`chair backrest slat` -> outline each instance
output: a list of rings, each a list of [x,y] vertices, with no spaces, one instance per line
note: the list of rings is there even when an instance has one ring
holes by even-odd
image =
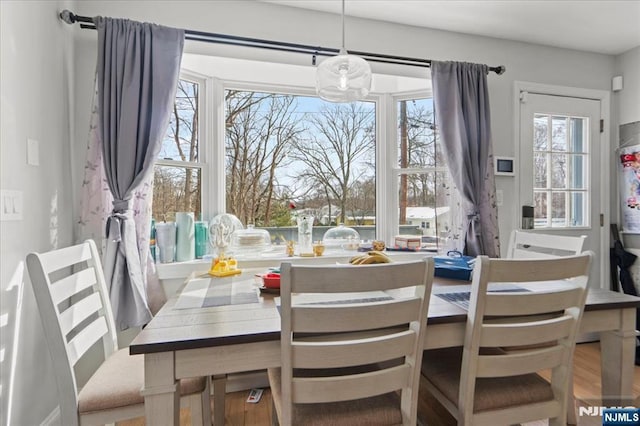
[[[95,268],[88,268],[79,271],[76,273],[60,280],[51,286],[51,293],[54,304],[58,305],[60,303],[68,299],[87,288],[97,284]]]
[[[421,298],[411,298],[406,300],[371,303],[356,303],[348,305],[323,305],[297,306],[291,311],[293,332],[332,332],[344,330],[346,321],[348,322],[350,331],[365,330],[392,326],[407,323],[413,320],[415,310],[420,308]]]
[[[371,389],[375,389],[380,394],[391,392],[408,386],[411,375],[411,369],[406,363],[386,369],[364,374],[357,374],[350,376],[343,376],[329,380],[323,377],[303,378],[293,378],[294,403],[316,403],[338,401],[346,401],[371,396]]]
[[[548,260],[561,259],[566,261],[561,263],[557,262],[550,262],[545,265],[546,269],[540,269],[542,259],[503,259],[498,263],[493,263],[490,272],[486,279],[491,282],[530,282],[555,281],[574,278],[581,275],[585,264],[589,262],[589,259],[579,256],[559,257],[545,259]]]
[[[66,335],[88,318],[95,314],[99,314],[99,311],[103,308],[100,296],[96,293],[93,293],[72,305],[61,313],[59,319],[63,333]],[[102,335],[94,336],[96,341],[102,337]]]
[[[108,333],[108,329],[104,317],[98,317],[80,332],[71,339],[67,345],[70,361],[72,365],[76,364],[78,360],[82,357],[91,346],[101,339],[104,335]]]
[[[520,297],[523,295],[519,292],[497,293],[491,293],[486,295],[485,315],[504,316],[532,315],[559,311],[566,309],[579,303],[584,293],[580,287],[553,291],[539,292],[532,292],[525,297]]]
[[[345,265],[330,265],[314,266],[281,264],[282,424],[291,424],[292,403],[333,402],[363,398],[400,390],[402,395],[403,424],[415,424],[417,417],[417,394],[429,301],[433,277],[433,259],[429,258],[422,261],[361,266]],[[314,371],[313,377],[307,377],[309,371]],[[323,302],[314,303],[314,296]],[[350,372],[345,372],[344,367],[350,368]]]
[[[403,356],[412,350],[417,337],[413,330],[407,330],[394,334],[386,334],[379,337],[342,341],[331,341],[329,345],[324,345],[319,341],[307,342],[297,342],[292,344],[292,364],[294,368],[334,368],[367,364],[372,364],[383,359],[392,360]]]
[[[544,343],[556,340],[567,336],[570,332],[574,320],[572,316],[564,315],[564,316],[538,321],[528,321],[525,317],[522,324],[515,327],[510,324],[490,324],[484,323],[482,326],[482,334],[480,344],[481,347],[494,347],[521,346]]]
[[[381,291],[421,284],[422,265],[418,264],[405,263],[402,268],[397,268],[397,264],[376,264],[368,265],[359,271],[360,279],[353,271],[353,265],[333,265],[328,275],[326,266],[321,265],[315,266],[305,266],[304,270],[292,270],[292,285],[291,292],[296,293],[331,293]],[[381,274],[377,272],[391,265],[395,266]],[[295,278],[295,273],[303,273],[304,279]]]
[[[43,270],[47,271],[48,274],[62,269],[91,259],[92,256],[90,246],[83,244],[72,246],[63,248],[52,251],[39,254],[39,260],[42,265]]]
[[[499,377],[516,376],[554,368],[561,365],[565,358],[567,349],[559,345],[553,345],[555,346],[528,350],[521,352],[510,353],[507,355],[498,355],[478,356],[477,372],[477,377]]]
[[[580,254],[583,250],[586,236],[570,236],[515,230],[511,234],[506,257],[515,259],[528,258],[548,258],[570,256]]]

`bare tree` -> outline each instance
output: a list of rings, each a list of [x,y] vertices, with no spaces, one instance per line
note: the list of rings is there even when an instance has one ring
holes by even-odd
[[[183,162],[197,162],[199,153],[199,125],[198,121],[199,109],[199,84],[180,79],[178,85],[172,113],[161,155],[166,160],[175,160]],[[177,163],[175,166],[159,165],[155,166],[153,216],[158,219],[173,220],[175,211],[194,212],[196,217],[200,217],[201,211],[200,199],[201,195],[201,181],[198,169]]]
[[[320,188],[330,195],[326,197],[335,200],[339,209],[342,223],[346,218],[351,185],[360,179],[371,174],[370,165],[375,152],[374,117],[374,110],[358,102],[345,105],[334,105],[322,107],[320,113],[311,116],[309,120],[314,131],[310,132],[304,140],[297,140],[292,156],[306,166],[305,170],[299,172],[298,177],[306,181],[310,188]]]
[[[296,105],[295,97],[288,95],[268,94],[251,92],[229,91],[226,96],[227,112],[226,129],[227,195],[227,210],[237,216],[245,223],[254,223],[259,222],[264,225],[270,224],[273,210],[273,203],[280,198],[280,204],[286,202],[280,197],[285,191],[279,188],[276,173],[277,168],[284,167],[291,161],[286,154],[304,129],[299,121],[293,116]],[[276,210],[282,211],[279,205]]]
[[[400,101],[400,107],[398,125],[398,135],[400,142],[399,164],[400,168],[429,168],[444,167],[446,163],[442,152],[438,148],[437,137],[432,110],[424,105],[411,101]],[[444,172],[430,172],[417,174],[402,174],[400,181],[400,223],[406,223],[406,208],[412,206],[424,206],[443,205],[444,201],[441,196],[442,183],[446,182]]]

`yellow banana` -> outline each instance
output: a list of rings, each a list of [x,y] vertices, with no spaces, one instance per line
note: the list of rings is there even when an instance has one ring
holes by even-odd
[[[369,257],[374,259],[374,262],[372,263],[390,263],[390,259],[386,256],[385,256],[378,254],[373,254],[375,255],[370,255]]]
[[[368,256],[366,255],[364,255],[360,257],[352,264],[356,265],[360,265],[364,263],[368,258]]]
[[[351,257],[349,261],[349,263],[354,264],[358,263],[357,262],[365,257],[365,255],[356,255],[358,256]]]
[[[389,260],[390,260],[389,256],[385,253],[380,251],[378,251],[373,250],[368,252],[368,255],[378,255],[383,257]]]
[[[377,263],[377,259],[373,256],[366,256],[359,264],[359,265],[363,265]]]

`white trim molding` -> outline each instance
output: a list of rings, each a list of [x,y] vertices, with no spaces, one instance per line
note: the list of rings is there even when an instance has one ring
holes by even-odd
[[[520,109],[520,93],[525,92],[537,94],[551,95],[596,100],[600,102],[600,119],[605,121],[600,136],[600,157],[601,161],[600,176],[600,211],[603,219],[600,228],[600,272],[599,283],[601,288],[609,289],[609,275],[607,271],[609,267],[608,256],[610,240],[609,226],[610,222],[610,199],[605,195],[610,193],[609,187],[611,178],[610,171],[611,106],[611,95],[610,91],[553,85],[521,81],[514,81],[513,104],[514,115],[513,120],[513,132],[514,150],[516,157],[520,159],[520,146],[519,142],[520,132],[520,117],[515,115]],[[516,174],[514,188],[517,193],[520,186],[520,176]],[[513,223],[517,225],[519,218],[519,209],[516,209]],[[598,219],[594,218],[593,224],[597,227]]]

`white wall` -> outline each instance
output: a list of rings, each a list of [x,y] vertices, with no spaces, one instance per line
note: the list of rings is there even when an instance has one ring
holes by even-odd
[[[501,76],[491,73],[488,78],[491,101],[494,153],[503,156],[514,156],[515,149],[513,137],[513,81],[527,81],[592,89],[609,90],[614,68],[614,58],[610,56],[448,32],[347,17],[346,31],[347,49],[443,60],[459,60],[506,66],[508,72]],[[117,2],[113,1],[79,2],[76,13],[89,16],[99,15],[135,19],[183,28],[329,47],[340,47],[340,17],[335,15],[252,1],[220,1],[212,2],[184,1],[178,2],[139,1]],[[310,66],[311,58],[297,54],[281,54],[255,49],[243,49],[209,45],[199,42],[186,42],[185,52],[199,53],[206,52],[263,60],[271,59]],[[506,202],[499,210],[499,220],[503,244],[506,247],[509,230],[517,224],[518,207]],[[514,178],[496,178],[498,189],[504,190],[504,200],[516,199]],[[79,72],[95,65],[95,55],[77,55],[77,76],[83,79]],[[396,71],[413,76],[428,76],[428,69],[412,67],[396,67]],[[83,88],[78,87],[77,100],[80,112],[82,103],[88,106],[90,97],[85,84]],[[373,63],[374,72],[384,68]],[[78,120],[79,126],[85,126],[86,120]],[[76,164],[81,165],[84,160],[79,158]]]
[[[623,76],[623,90],[614,93],[613,102],[618,104],[617,107],[619,111],[619,124],[625,124],[640,121],[640,46],[638,46],[616,57],[614,68],[615,76]]]
[[[56,383],[51,373],[51,363],[35,301],[24,263],[26,254],[31,251],[45,251],[72,243],[72,216],[70,160],[70,95],[73,91],[73,68],[72,33],[69,27],[56,19],[58,9],[71,6],[70,2],[54,1],[4,1],[0,2],[0,77],[1,111],[0,188],[23,191],[24,205],[22,221],[0,222],[0,305],[2,314],[8,313],[11,323],[19,326],[19,340],[13,336],[14,327],[0,337],[9,352],[17,351],[16,362],[5,359],[1,379],[3,386],[1,423],[15,425],[38,425],[57,407]],[[39,166],[27,165],[26,158],[27,137],[39,140]],[[21,306],[7,296],[13,287],[24,285],[24,296]],[[11,368],[14,372],[12,405],[9,409]]]

